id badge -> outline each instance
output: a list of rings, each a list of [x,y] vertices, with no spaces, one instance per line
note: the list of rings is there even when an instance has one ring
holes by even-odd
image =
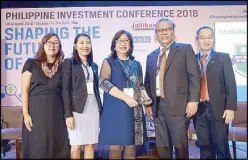
[[[160,86],[159,79],[159,75],[157,75],[156,78],[156,95],[159,96],[160,96],[160,89],[159,84]]]
[[[87,89],[88,95],[93,95],[94,93],[94,91],[93,82],[87,82]]]
[[[123,90],[125,94],[130,95],[128,96],[134,97],[134,92],[133,88],[124,88]]]

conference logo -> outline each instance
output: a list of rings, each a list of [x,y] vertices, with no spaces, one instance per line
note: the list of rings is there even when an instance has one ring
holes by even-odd
[[[154,31],[155,27],[155,24],[143,22],[133,22],[131,26],[132,30],[135,31]]]
[[[150,36],[133,36],[133,41],[134,45],[136,43],[142,44],[147,43],[151,43],[152,41],[152,37]]]
[[[235,44],[235,52],[233,56],[233,62],[235,69],[236,72],[240,74],[240,75],[246,77],[247,79],[247,45],[245,44]]]

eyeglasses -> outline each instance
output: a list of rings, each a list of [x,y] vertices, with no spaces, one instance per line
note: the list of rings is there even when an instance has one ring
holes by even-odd
[[[122,44],[124,42],[126,44],[130,42],[130,40],[128,39],[120,39],[115,41],[119,44]]]
[[[171,29],[173,28],[168,28],[164,29],[159,29],[156,31],[160,34],[162,34],[165,30],[166,33],[173,30]]]
[[[50,46],[55,45],[53,46],[58,47],[60,44],[57,42],[55,42],[47,41],[45,44],[50,47]]]
[[[200,40],[204,41],[209,40],[213,40],[214,38],[214,36],[211,36],[207,37],[199,37]]]

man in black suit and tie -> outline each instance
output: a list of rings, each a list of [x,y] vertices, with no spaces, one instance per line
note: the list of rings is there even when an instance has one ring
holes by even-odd
[[[165,159],[172,158],[172,154],[171,150],[174,144],[176,158],[183,159],[189,159],[188,150],[188,139],[187,132],[189,121],[189,117],[193,116],[197,112],[199,99],[200,87],[200,71],[195,54],[190,44],[178,43],[174,41],[175,33],[175,25],[173,21],[163,18],[157,22],[155,31],[160,47],[149,54],[147,58],[145,80],[145,87],[148,94],[151,98],[153,102],[150,106],[146,106],[145,112],[149,116],[153,116],[155,126],[156,144],[159,156],[159,158]]]
[[[237,95],[235,78],[232,66],[231,60],[228,54],[214,51],[213,49],[215,40],[214,33],[213,29],[207,26],[202,26],[204,27],[199,28],[196,34],[196,42],[199,48],[199,52],[196,56],[198,60],[201,72],[201,83],[200,102],[198,106],[198,111],[194,120],[196,133],[198,140],[198,144],[200,148],[200,159],[215,159],[217,153],[217,157],[221,159],[230,159],[231,157],[229,149],[228,140],[228,125],[234,118],[234,112],[237,108]]]

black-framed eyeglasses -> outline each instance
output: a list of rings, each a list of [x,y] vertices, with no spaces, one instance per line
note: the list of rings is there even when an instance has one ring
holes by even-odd
[[[125,42],[123,43],[127,44],[131,41],[128,39],[120,39],[115,41],[119,44],[123,44],[121,43]]]
[[[170,26],[169,28],[163,29],[159,29],[156,31],[160,34],[165,33],[163,32],[169,33],[167,32],[172,31],[172,28]]]
[[[61,44],[59,42],[55,42],[47,41],[45,44],[49,46],[49,47],[53,45],[57,47]]]

